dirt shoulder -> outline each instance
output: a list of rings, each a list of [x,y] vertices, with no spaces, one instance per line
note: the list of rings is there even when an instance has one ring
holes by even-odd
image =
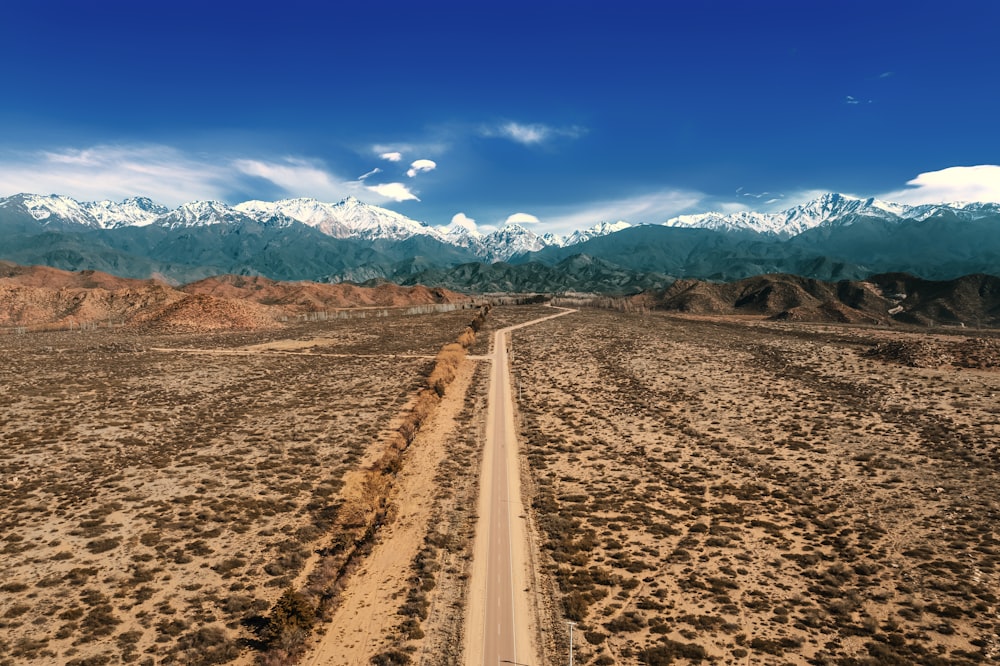
[[[361,570],[351,576],[326,632],[301,663],[313,665],[368,664],[372,656],[394,646],[394,631],[400,622],[398,611],[405,598],[414,573],[410,566],[424,544],[434,510],[434,499],[439,487],[436,477],[447,451],[446,442],[459,426],[458,417],[464,406],[466,394],[471,384],[476,364],[466,360],[430,422],[426,423],[405,455],[407,459],[397,480],[392,499],[391,518]]]

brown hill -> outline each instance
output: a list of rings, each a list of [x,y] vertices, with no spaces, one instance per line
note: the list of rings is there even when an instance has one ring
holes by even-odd
[[[444,289],[431,289],[422,286],[404,287],[387,282],[372,288],[348,284],[328,284],[308,282],[279,282],[258,276],[223,275],[209,278],[183,286],[181,290],[187,293],[248,300],[264,305],[291,306],[290,313],[319,311],[344,308],[372,306],[377,307],[391,307],[464,302],[470,300],[467,296]]]
[[[140,289],[126,289],[111,291],[102,288],[90,289],[71,288],[53,289],[0,285],[0,326],[20,326],[31,327],[42,326],[69,327],[102,324],[120,324],[130,321],[138,314],[182,298],[183,294],[159,285]]]
[[[0,285],[13,285],[53,289],[68,288],[89,289],[100,288],[111,291],[129,288],[140,288],[152,286],[166,286],[166,283],[155,280],[142,280],[122,278],[98,271],[88,270],[74,272],[61,270],[44,266],[23,266],[6,261],[0,261]]]
[[[894,321],[924,326],[943,325],[960,325],[976,327],[1000,327],[1000,278],[987,275],[971,275],[947,281],[930,281],[908,275],[896,274],[875,276],[865,281],[844,281],[832,283],[790,275],[775,274],[758,276],[730,283],[712,283],[694,280],[679,280],[663,292],[643,294],[636,298],[639,304],[658,309],[698,314],[733,314],[756,315],[777,320],[848,323],[889,323]]]
[[[144,331],[155,332],[206,332],[222,330],[256,330],[279,327],[273,309],[252,302],[201,295],[187,295],[177,300],[142,313],[133,319],[131,325]]]
[[[176,289],[156,280],[132,280],[94,271],[72,272],[37,266],[21,266],[8,262],[0,262],[0,327],[59,328],[105,325],[128,325],[157,331],[209,331],[225,329],[242,330],[275,327],[278,321],[298,314],[359,307],[398,307],[467,302],[469,297],[448,290],[400,286],[388,283],[372,287],[343,284],[337,285],[302,282],[283,283],[264,278],[227,275],[204,280]]]
[[[654,308],[697,314],[741,314],[799,321],[822,321],[879,323],[889,319],[888,311],[891,305],[874,286],[863,283],[827,283],[812,279],[789,275],[762,275],[731,283],[712,283],[695,280],[679,280],[659,296],[651,300]]]

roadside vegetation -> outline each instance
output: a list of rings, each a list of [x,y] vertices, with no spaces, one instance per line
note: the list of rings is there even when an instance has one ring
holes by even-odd
[[[409,435],[399,429],[419,423],[422,396],[437,394],[427,383],[439,351],[444,391],[451,354],[441,350],[477,316],[474,310],[447,313],[306,323],[281,331],[156,336],[118,330],[33,333],[0,336],[0,508],[0,557],[6,572],[0,596],[0,663],[151,663],[167,659],[190,664],[224,663],[249,647],[267,654],[292,654],[323,616],[322,602],[336,591],[337,573],[324,558],[355,540],[337,532],[360,488],[375,511],[355,511],[351,531],[371,532],[383,481],[391,478],[395,447]],[[356,487],[362,464],[377,448],[379,474]]]
[[[861,666],[881,664],[982,664],[1000,660],[997,608],[1000,585],[1000,547],[995,528],[1000,512],[1000,408],[1000,374],[994,369],[959,367],[945,360],[930,367],[911,367],[884,356],[880,343],[933,341],[933,336],[874,329],[683,318],[586,310],[514,333],[514,373],[523,388],[520,410],[544,572],[552,602],[547,632],[550,654],[567,654],[565,620],[577,621],[576,661],[597,664],[747,664]]]

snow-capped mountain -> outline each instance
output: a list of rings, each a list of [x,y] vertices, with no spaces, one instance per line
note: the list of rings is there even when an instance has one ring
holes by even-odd
[[[189,227],[199,227],[227,223],[236,223],[245,222],[254,219],[249,216],[224,203],[217,201],[195,201],[183,204],[177,208],[155,218],[152,223],[161,226],[173,229]]]
[[[145,197],[132,197],[119,202],[115,202],[108,200],[80,204],[94,219],[101,228],[109,229],[125,226],[145,226],[150,224],[157,218],[170,212],[167,207],[160,205]]]
[[[368,240],[384,239],[395,240],[402,240],[417,235],[426,235],[438,237],[437,232],[430,227],[396,212],[364,203],[353,197],[348,197],[332,207],[338,218],[350,231],[352,236]]]
[[[597,237],[609,235],[633,226],[626,222],[620,220],[614,223],[602,222],[597,224],[585,230],[576,230],[564,240],[563,245],[573,245],[585,242]]]
[[[538,250],[583,244],[597,237],[616,234],[630,228],[628,221],[603,222],[585,230],[578,230],[565,237],[538,233],[518,224],[509,224],[487,234],[482,233],[471,219],[461,218],[449,225],[433,227],[393,211],[367,204],[351,197],[336,203],[326,203],[310,198],[285,199],[273,202],[254,200],[231,206],[219,201],[193,201],[171,210],[141,196],[120,201],[79,202],[67,196],[20,194],[0,199],[0,212],[15,214],[19,224],[56,230],[109,229],[154,225],[174,230],[223,224],[230,225],[255,224],[278,230],[301,223],[334,238],[368,241],[402,241],[414,238],[433,240],[464,251],[466,256],[488,262],[507,261]],[[941,216],[971,221],[1000,213],[1000,205],[977,202],[912,206],[828,193],[808,203],[778,212],[711,212],[673,217],[662,224],[668,227],[706,228],[722,232],[753,232],[781,241],[818,227],[846,227],[862,221],[881,220],[892,224]]]
[[[285,199],[276,202],[252,201],[238,204],[235,209],[257,219],[263,216],[280,214],[318,229],[328,235],[338,238],[360,238],[366,240],[402,240],[417,235],[427,235],[443,240],[435,229],[393,211],[364,203],[353,197],[348,197],[335,204],[326,203],[310,198]]]
[[[95,202],[79,202],[69,197],[57,195],[18,194],[1,200],[3,207],[22,209],[44,226],[54,223],[76,225],[91,228],[109,229],[124,226],[146,226],[159,216],[168,212],[167,208],[156,204],[146,197],[132,197],[119,202],[114,202],[107,200]]]
[[[539,235],[518,224],[508,224],[482,238],[483,245],[485,254],[481,256],[491,262],[506,261],[516,256],[530,252],[535,252],[550,246],[559,246],[563,244],[560,238],[551,234]]]
[[[56,220],[73,223],[89,227],[95,227],[99,226],[95,218],[89,213],[84,205],[71,198],[57,195],[18,194],[10,198],[15,205],[19,204],[36,220],[46,225]]]
[[[829,193],[807,203],[778,212],[768,213],[741,211],[730,213],[713,212],[678,216],[663,222],[664,226],[672,227],[703,228],[726,232],[749,231],[784,238],[789,238],[819,226],[840,226],[852,224],[860,219],[878,219],[890,222],[897,222],[908,219],[923,219],[944,212],[951,212],[961,219],[976,219],[997,213],[1000,209],[997,204],[972,203],[936,204],[913,206],[882,201],[874,198],[864,199],[841,194]]]
[[[468,250],[477,256],[486,256],[485,236],[478,229],[473,222],[453,222],[451,224],[436,228],[444,241],[452,245]]]

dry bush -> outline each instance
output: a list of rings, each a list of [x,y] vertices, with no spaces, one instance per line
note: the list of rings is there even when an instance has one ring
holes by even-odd
[[[247,635],[240,623],[269,608],[311,551],[343,543],[332,563],[321,559],[324,580],[316,589],[331,594],[349,551],[366,534],[337,524],[346,471],[357,470],[375,441],[401,452],[406,439],[391,425],[407,403],[426,387],[426,355],[438,352],[468,325],[469,312],[307,323],[281,331],[145,336],[126,331],[79,331],[0,336],[0,424],[5,444],[0,451],[0,559],[9,573],[0,604],[9,645],[43,634],[51,638],[36,653],[55,664],[107,655],[124,662],[155,649],[159,659],[193,663],[193,658],[178,646],[182,636],[210,642],[212,635],[193,633],[201,627],[219,627],[231,641]],[[120,647],[105,630],[133,617],[143,633]],[[106,591],[101,598],[80,591],[99,584]],[[377,502],[370,501],[359,522],[367,523]]]

